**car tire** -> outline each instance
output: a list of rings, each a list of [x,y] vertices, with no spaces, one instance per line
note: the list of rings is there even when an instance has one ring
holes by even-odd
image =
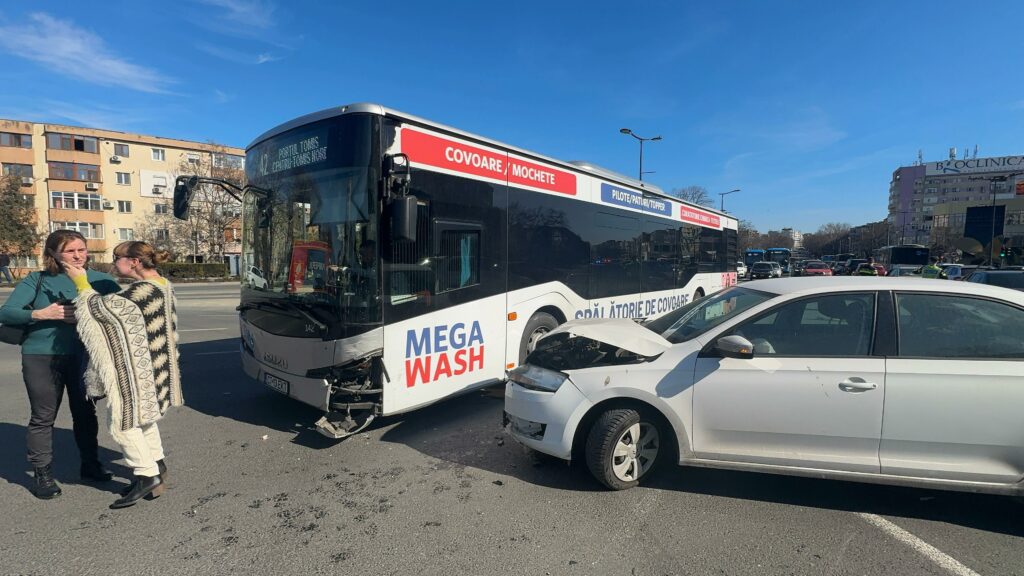
[[[593,424],[588,436],[585,455],[588,468],[594,477],[603,485],[613,490],[624,490],[635,486],[654,471],[667,453],[663,432],[657,421],[646,413],[634,409],[625,408],[605,411]]]
[[[536,312],[527,323],[522,336],[519,351],[519,365],[525,361],[526,357],[534,348],[538,340],[559,325],[557,319],[548,313],[542,312]]]

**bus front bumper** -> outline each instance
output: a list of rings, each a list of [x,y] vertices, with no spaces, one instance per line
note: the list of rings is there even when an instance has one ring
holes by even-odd
[[[241,345],[241,356],[243,369],[248,376],[277,392],[324,411],[329,412],[330,386],[326,379],[307,378],[278,370],[256,359]]]

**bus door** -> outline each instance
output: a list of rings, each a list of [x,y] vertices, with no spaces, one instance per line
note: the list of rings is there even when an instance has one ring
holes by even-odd
[[[390,375],[384,386],[384,414],[406,411],[454,394],[495,382],[504,375],[504,364],[506,309],[504,283],[495,281],[504,271],[487,257],[488,243],[495,240],[485,234],[483,223],[432,218],[428,224],[429,238],[418,239],[415,246],[395,245],[396,257],[385,266],[384,290],[385,308],[384,363]]]

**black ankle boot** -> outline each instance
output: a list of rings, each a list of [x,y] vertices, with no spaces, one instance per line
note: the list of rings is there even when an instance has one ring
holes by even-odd
[[[163,459],[157,461],[158,469],[161,480],[161,487],[152,496],[157,497],[163,493],[163,490],[166,486],[168,481],[167,471],[167,467]],[[122,496],[126,496],[133,488],[135,481],[133,480],[131,484],[123,489],[118,493]]]
[[[60,487],[53,479],[50,465],[34,468],[34,478],[35,480],[33,494],[40,499],[52,499],[60,496],[62,492]]]
[[[149,495],[158,496],[158,490],[161,494],[162,481],[159,475],[153,477],[135,476],[135,479],[128,493],[110,505],[110,509],[116,509],[128,507],[134,505],[139,500]]]
[[[111,480],[113,476],[98,460],[82,462],[80,469],[80,476],[83,481],[102,482],[106,482]]]

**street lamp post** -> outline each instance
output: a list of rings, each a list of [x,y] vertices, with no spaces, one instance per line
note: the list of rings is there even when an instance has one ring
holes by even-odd
[[[638,140],[640,144],[639,169],[639,180],[642,181],[644,172],[643,169],[643,145],[645,141],[658,141],[662,140],[661,135],[649,138],[641,137],[634,133],[628,128],[620,128],[620,133],[632,136]]]
[[[721,199],[720,211],[724,212],[724,197],[729,194],[730,194],[742,191],[739,189],[734,189],[727,192],[719,192]]]

